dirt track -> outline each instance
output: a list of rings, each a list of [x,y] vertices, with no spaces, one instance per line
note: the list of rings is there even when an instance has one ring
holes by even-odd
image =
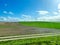
[[[32,34],[28,35],[24,35],[14,36],[10,36],[0,37],[0,41],[7,41],[16,40],[25,39],[36,38],[47,37],[53,36],[51,37],[56,36],[60,36],[60,33],[44,33],[42,34],[34,34],[30,35]]]
[[[38,28],[25,26],[20,25],[17,23],[3,23],[1,24],[0,22],[0,26],[8,26],[4,28],[5,27],[1,28],[0,29],[0,36],[4,36],[13,35],[20,35],[25,34],[23,35],[27,34],[25,35],[30,34],[35,34],[48,33],[56,33],[60,32],[60,28],[58,31],[58,29],[54,29],[44,28]]]

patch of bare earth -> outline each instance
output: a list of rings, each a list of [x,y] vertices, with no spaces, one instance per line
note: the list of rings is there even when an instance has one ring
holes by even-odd
[[[4,36],[15,35],[22,35],[31,34],[35,34],[48,33],[56,33],[60,32],[60,30],[54,29],[42,28],[38,28],[32,27],[24,26],[18,23],[11,23],[5,22],[7,23],[2,22],[4,23],[0,23],[0,27],[3,26],[7,26],[5,27],[0,28],[0,36]]]

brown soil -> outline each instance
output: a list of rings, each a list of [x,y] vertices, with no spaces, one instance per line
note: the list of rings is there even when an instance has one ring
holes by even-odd
[[[6,26],[8,27],[4,27],[0,28],[0,36],[4,36],[15,35],[22,35],[31,34],[35,34],[48,33],[56,33],[60,32],[60,30],[54,29],[42,28],[38,28],[32,27],[24,26],[18,23],[0,23],[0,26]]]

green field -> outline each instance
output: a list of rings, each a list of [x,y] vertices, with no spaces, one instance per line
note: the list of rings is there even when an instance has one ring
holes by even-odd
[[[10,41],[0,42],[0,45],[60,45],[60,36],[48,36],[50,37],[46,37],[34,38],[26,39],[16,40]]]
[[[46,28],[53,28],[60,29],[60,22],[18,22],[21,24],[25,26],[30,26],[35,27]]]

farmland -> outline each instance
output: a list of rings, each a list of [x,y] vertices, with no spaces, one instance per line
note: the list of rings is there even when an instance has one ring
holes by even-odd
[[[11,35],[9,36],[14,35],[22,35],[33,34],[37,34],[50,33],[56,33],[60,32],[60,29],[50,28],[47,27],[52,27],[48,25],[51,25],[55,26],[56,25],[57,25],[56,28],[57,26],[58,28],[58,24],[60,26],[59,24],[51,23],[46,23],[44,22],[42,23],[42,22],[25,22],[13,23],[15,22],[11,23],[5,22],[7,23],[0,23],[0,36],[7,36]],[[45,29],[45,25],[47,25],[46,27]],[[41,28],[42,25],[43,28]],[[42,24],[40,25],[40,23]],[[44,23],[44,26],[43,24],[43,23]],[[53,24],[55,24],[55,25],[53,25]]]
[[[53,35],[54,36],[49,36],[45,37],[44,38],[45,34],[43,37],[40,36],[36,38],[33,36],[35,38],[31,38],[21,39],[20,38],[16,40],[15,40],[1,41],[1,39],[0,40],[0,45],[60,45],[60,35],[58,35],[55,36],[54,37],[55,33],[54,35],[55,32],[57,34],[58,32],[60,34],[60,22],[15,22],[11,23],[13,22],[7,23],[9,22],[3,23],[5,22],[1,23],[0,24],[0,38],[2,37],[3,37],[7,36],[5,37],[10,36],[20,36],[18,35],[22,36],[20,35],[26,35],[39,34],[44,34],[53,33]],[[24,38],[24,37],[25,36],[21,37]],[[9,39],[8,37],[7,39]],[[12,39],[14,39],[13,37]],[[29,36],[28,35],[28,37],[29,37]],[[4,38],[2,38],[2,39],[3,39]]]

